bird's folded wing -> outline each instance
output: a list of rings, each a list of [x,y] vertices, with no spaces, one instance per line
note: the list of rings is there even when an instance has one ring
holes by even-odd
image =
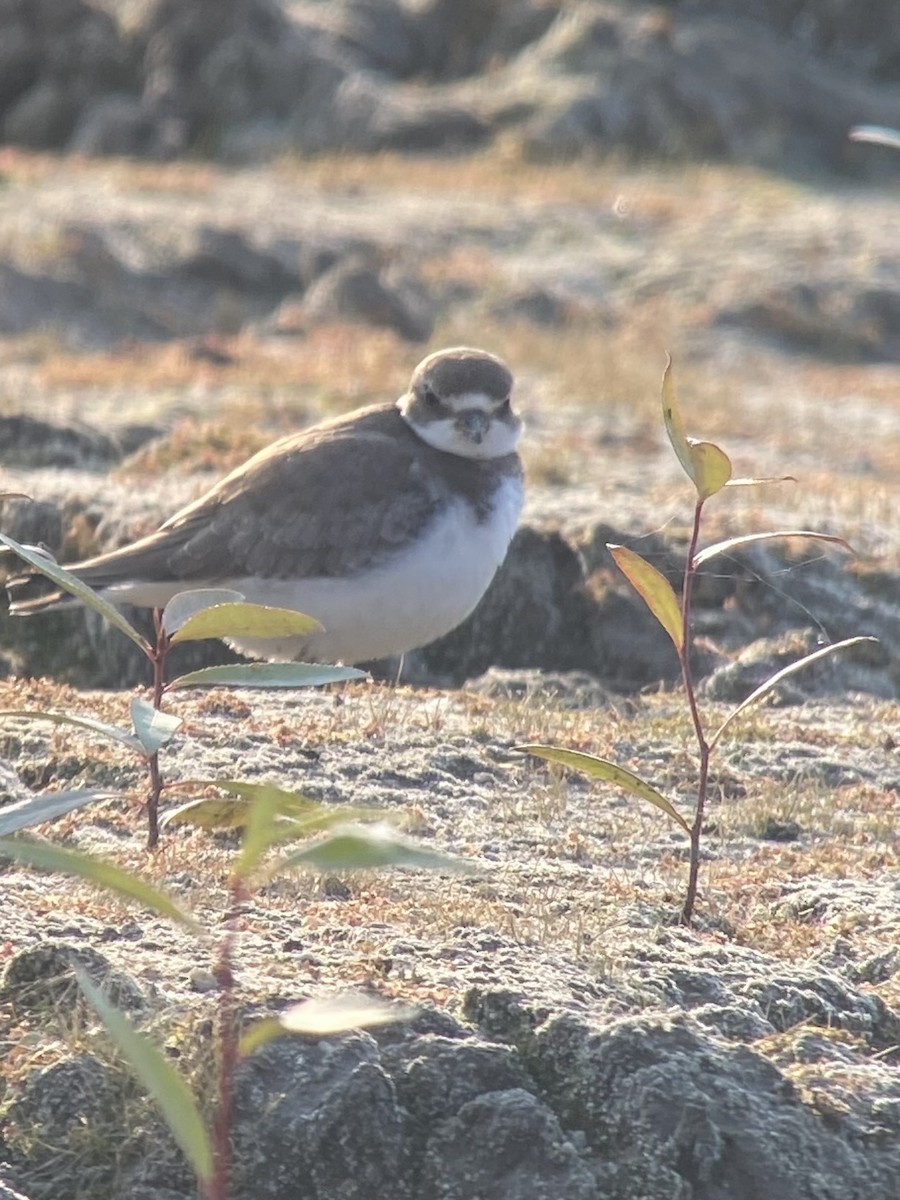
[[[440,503],[440,485],[418,465],[411,444],[375,430],[349,431],[322,437],[299,434],[276,443],[223,480],[207,494],[172,517],[155,533],[123,549],[103,554],[78,565],[77,574],[92,587],[101,588],[129,580],[208,582],[251,575],[274,578],[348,575],[383,561],[425,526]]]

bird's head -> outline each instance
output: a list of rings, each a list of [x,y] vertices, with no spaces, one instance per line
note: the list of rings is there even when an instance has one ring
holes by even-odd
[[[502,457],[514,453],[522,430],[522,421],[511,408],[512,373],[502,360],[484,351],[462,347],[432,353],[415,368],[407,393],[398,400],[398,407],[405,420],[421,438],[436,449],[466,458],[489,459]]]

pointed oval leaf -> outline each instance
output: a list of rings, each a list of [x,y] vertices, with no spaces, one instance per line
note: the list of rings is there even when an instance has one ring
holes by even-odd
[[[202,931],[195,919],[186,912],[169,896],[153,887],[137,876],[101,859],[47,842],[37,842],[21,838],[0,838],[0,853],[37,868],[82,878],[99,889],[111,892],[123,898],[136,901],[160,915],[183,925],[198,934]]]
[[[4,836],[54,820],[90,803],[124,798],[121,793],[96,789],[78,789],[38,795],[3,806],[0,810],[0,837]]]
[[[818,540],[839,545],[852,554],[856,554],[854,548],[844,539],[835,535],[829,535],[806,530],[780,530],[733,537],[713,544],[699,551],[694,558],[694,568],[698,568],[718,555],[730,552],[741,547],[764,541],[776,539],[799,538]]]
[[[693,474],[700,501],[705,500],[719,491],[729,482],[732,472],[732,465],[729,457],[719,446],[707,441],[699,441],[689,438],[687,440],[693,464]]]
[[[233,589],[219,588],[196,588],[180,592],[173,596],[165,606],[162,616],[162,629],[171,638],[187,621],[198,613],[212,606],[245,601],[244,594]]]
[[[141,747],[147,756],[156,752],[170,741],[183,723],[183,718],[164,713],[142,698],[137,697],[131,700],[131,715],[135,731]]]
[[[867,125],[854,127],[848,135],[851,140],[863,143],[876,144],[900,150],[900,131],[888,127]]]
[[[593,777],[612,783],[627,792],[645,800],[662,811],[689,833],[690,827],[687,821],[668,799],[646,782],[629,770],[602,758],[589,754],[546,745],[530,744],[514,747],[517,751],[534,755],[547,761],[555,762]]]
[[[716,731],[709,743],[710,751],[716,746],[722,735],[738,715],[765,697],[785,679],[828,656],[853,646],[865,643],[878,643],[879,639],[872,636],[858,636],[828,645],[803,657],[778,671],[766,680],[747,697],[729,714]]]
[[[204,668],[181,676],[170,682],[167,689],[176,689],[190,686],[221,686],[259,688],[293,688],[326,684],[366,678],[366,673],[354,668],[306,663],[249,663]]]
[[[7,535],[0,533],[0,544],[5,545],[26,562],[66,591],[100,614],[107,622],[135,642],[148,657],[153,653],[150,644],[125,618],[115,607],[71,573],[60,567],[44,554],[32,547],[25,547]]]
[[[60,725],[68,725],[84,729],[110,739],[124,745],[135,752],[142,753],[143,748],[139,740],[128,730],[91,718],[40,710],[0,710],[0,721],[11,719],[45,721]]]
[[[670,442],[678,459],[689,478],[697,485],[694,462],[690,445],[686,436],[674,384],[673,359],[669,355],[663,377],[661,393],[663,419]]]
[[[213,1166],[212,1143],[196,1102],[185,1080],[159,1049],[122,1014],[90,980],[83,969],[76,967],[75,972],[79,985],[118,1048],[161,1111],[170,1130],[201,1184],[206,1185],[212,1176]]]
[[[656,568],[635,552],[624,546],[607,543],[607,547],[619,568],[644,601],[657,620],[669,635],[680,656],[684,643],[683,619],[678,600],[669,582]]]
[[[334,829],[327,835],[294,851],[274,865],[269,873],[271,877],[280,872],[297,867],[319,871],[344,872],[395,867],[428,869],[446,872],[477,872],[478,868],[473,864],[454,856],[431,850],[401,836],[388,826],[345,825]]]
[[[205,608],[186,620],[170,639],[173,644],[192,640],[245,637],[260,638],[294,636],[305,636],[322,630],[322,625],[315,618],[291,609],[239,602],[235,603],[225,603]]]

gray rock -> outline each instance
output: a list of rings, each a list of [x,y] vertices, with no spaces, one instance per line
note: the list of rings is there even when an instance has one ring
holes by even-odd
[[[377,271],[355,257],[339,263],[319,277],[306,294],[302,308],[303,313],[311,323],[346,321],[390,328],[409,341],[426,341],[434,324],[432,307],[422,282],[387,271]]]
[[[485,1094],[464,1105],[456,1116],[443,1121],[428,1140],[419,1193],[440,1200],[521,1200],[600,1200],[602,1194],[592,1173],[580,1159],[574,1144],[566,1137],[556,1117],[529,1090],[515,1089]]]
[[[380,1194],[400,1198],[408,1194],[400,1181],[404,1158],[403,1119],[392,1082],[379,1063],[376,1042],[364,1035],[353,1035],[337,1040],[281,1040],[271,1044],[243,1064],[237,1077],[235,1138],[236,1194],[263,1200],[297,1200],[340,1196],[346,1200],[366,1200]]]

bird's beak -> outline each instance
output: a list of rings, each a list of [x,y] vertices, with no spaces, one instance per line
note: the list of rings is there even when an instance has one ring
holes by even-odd
[[[491,422],[490,415],[480,409],[467,409],[458,415],[456,422],[457,429],[465,436],[476,444],[481,444],[488,432]]]

